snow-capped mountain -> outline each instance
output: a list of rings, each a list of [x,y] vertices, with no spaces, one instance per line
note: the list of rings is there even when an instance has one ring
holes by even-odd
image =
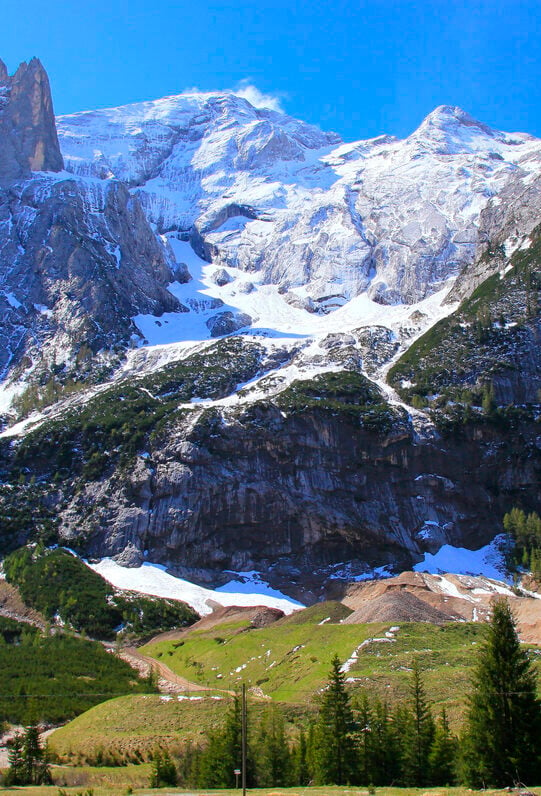
[[[188,238],[199,255],[219,267],[234,268],[258,282],[277,286],[285,299],[315,311],[328,311],[362,293],[383,304],[414,303],[441,289],[475,258],[480,240],[479,213],[517,171],[525,181],[541,171],[541,142],[525,134],[511,135],[492,130],[459,109],[445,106],[436,109],[409,138],[402,141],[386,136],[350,144],[277,112],[253,108],[247,101],[232,94],[186,94],[105,111],[81,113],[58,118],[59,136],[67,170],[83,175],[126,180],[160,232],[178,231]]]
[[[3,376],[0,400],[6,427],[0,436],[0,500],[7,518],[5,547],[39,534],[59,538],[88,556],[114,556],[121,564],[163,563],[180,575],[220,584],[225,570],[266,572],[271,583],[289,594],[312,599],[330,578],[369,573],[372,567],[407,567],[444,545],[479,547],[499,532],[503,513],[517,503],[529,510],[537,509],[541,456],[537,438],[537,391],[541,386],[537,217],[541,203],[541,140],[492,130],[456,107],[440,106],[404,141],[388,136],[350,144],[279,112],[258,108],[234,94],[184,94],[155,101],[57,118],[58,143],[45,73],[35,63],[29,73],[38,124],[24,129],[25,148],[15,148],[16,125],[0,173],[0,364]],[[0,126],[15,118],[13,79],[0,69]]]

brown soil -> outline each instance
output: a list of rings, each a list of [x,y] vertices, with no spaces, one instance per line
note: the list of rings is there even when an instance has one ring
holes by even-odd
[[[0,615],[14,620],[20,622],[25,622],[37,627],[42,630],[45,630],[47,623],[46,619],[38,612],[25,605],[21,598],[17,589],[5,580],[0,580]]]
[[[490,616],[492,601],[503,598],[508,599],[516,618],[519,635],[522,640],[530,643],[541,644],[541,599],[525,595],[519,596],[509,593],[502,595],[498,589],[502,587],[485,578],[447,574],[444,581],[439,575],[413,572],[405,572],[394,578],[350,584],[342,602],[355,612],[343,621],[349,623],[423,621],[438,623],[449,621],[487,621]]]
[[[343,621],[344,624],[358,624],[376,622],[427,622],[439,624],[453,620],[450,615],[435,608],[412,593],[403,589],[393,592],[389,591],[366,602]]]

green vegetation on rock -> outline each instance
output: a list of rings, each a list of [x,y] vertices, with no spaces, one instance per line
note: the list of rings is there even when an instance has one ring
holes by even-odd
[[[433,412],[435,420],[445,425],[446,419],[455,422],[512,422],[516,413],[508,400],[498,400],[498,392],[505,396],[507,382],[511,384],[520,383],[527,374],[533,382],[540,382],[539,365],[532,364],[537,346],[536,324],[539,317],[539,302],[541,283],[541,236],[539,228],[534,234],[531,247],[512,256],[509,270],[502,276],[498,273],[488,278],[449,316],[441,320],[411,345],[389,371],[388,381],[405,401],[418,408],[426,408]],[[535,389],[528,399],[518,403],[539,404]],[[518,370],[519,362],[528,363],[531,371],[526,374]]]
[[[77,631],[83,631],[95,638],[114,638],[117,627],[140,637],[190,624],[199,619],[198,614],[183,602],[136,595],[130,596],[121,596],[115,593],[113,587],[75,556],[64,549],[47,549],[39,545],[35,547],[24,547],[9,554],[4,561],[4,569],[7,580],[18,588],[24,602],[42,613],[51,621],[57,618]]]
[[[384,433],[388,432],[396,421],[403,418],[401,412],[391,407],[384,399],[378,387],[361,373],[349,371],[342,371],[319,374],[312,379],[295,381],[277,397],[276,402],[281,409],[290,413],[300,413],[310,410],[331,413],[360,424],[363,428]]]

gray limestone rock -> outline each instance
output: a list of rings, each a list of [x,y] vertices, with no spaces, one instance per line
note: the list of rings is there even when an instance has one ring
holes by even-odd
[[[247,313],[234,313],[230,311],[224,311],[208,319],[206,324],[210,331],[212,337],[217,337],[233,333],[244,327],[251,325],[252,319]]]
[[[20,179],[28,177],[32,171],[48,171],[57,172],[63,170],[63,161],[58,142],[50,88],[46,72],[38,59],[34,58],[28,64],[23,61],[14,75],[10,77],[4,64],[0,62],[0,184],[6,185]]]
[[[217,285],[221,287],[232,282],[234,278],[224,269],[222,268],[215,271],[210,277],[212,282]]]

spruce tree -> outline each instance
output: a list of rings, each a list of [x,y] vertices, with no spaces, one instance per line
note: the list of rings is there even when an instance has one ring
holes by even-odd
[[[370,743],[372,759],[372,785],[390,785],[399,780],[401,772],[401,760],[398,727],[400,723],[395,721],[395,716],[391,715],[388,703],[377,699],[372,703],[373,716],[370,737]]]
[[[298,786],[306,786],[310,783],[309,754],[309,745],[304,732],[301,728],[298,742],[293,752],[292,764],[293,774],[293,783]]]
[[[541,728],[541,706],[537,697],[536,676],[526,651],[520,647],[513,615],[508,602],[501,600],[494,604],[486,641],[481,649],[473,679],[468,711],[466,732],[463,740],[465,777],[468,784],[493,788],[509,786],[519,782],[526,783],[539,782],[541,771],[538,741]]]
[[[26,771],[23,753],[23,749],[24,737],[22,733],[17,733],[12,739],[9,745],[8,758],[9,768],[5,778],[5,783],[8,787],[27,784],[26,779]]]
[[[282,713],[276,705],[271,705],[266,711],[261,720],[254,754],[256,765],[257,781],[258,787],[284,787],[290,784],[291,766],[291,759],[285,733],[285,725]]]
[[[323,784],[345,785],[354,781],[356,772],[356,756],[354,734],[354,721],[349,696],[346,689],[344,676],[338,656],[334,656],[328,683],[322,696],[315,736],[315,753],[316,775],[319,782]]]
[[[13,738],[8,756],[10,766],[6,778],[6,783],[10,785],[47,785],[52,783],[48,758],[47,748],[42,746],[39,734],[39,728],[35,725],[30,725],[23,734],[18,734]]]
[[[444,708],[436,724],[433,743],[429,755],[430,784],[440,786],[449,786],[455,784],[456,776],[457,739],[451,732]]]
[[[412,677],[410,685],[409,714],[408,728],[404,738],[403,771],[404,783],[408,786],[424,787],[429,781],[429,757],[434,735],[434,722],[427,700],[418,663],[414,661],[412,669]]]

